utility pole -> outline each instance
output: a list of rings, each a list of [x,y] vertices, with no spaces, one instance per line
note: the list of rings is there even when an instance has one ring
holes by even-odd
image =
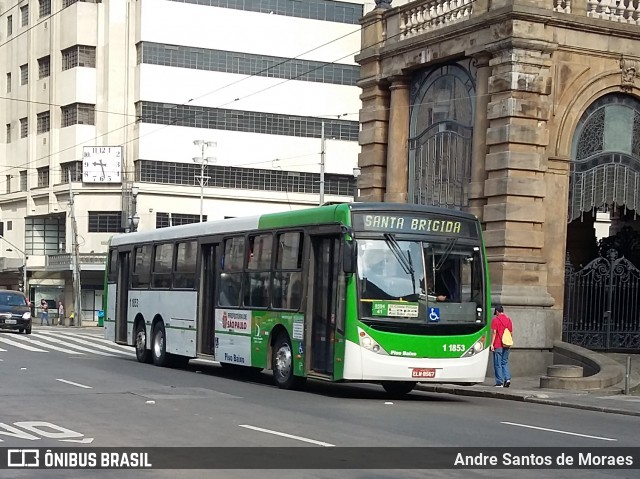
[[[74,195],[71,178],[71,171],[69,171],[69,175],[70,213],[72,232],[72,253],[71,257],[72,261],[73,287],[74,321],[76,327],[82,327],[81,302],[81,289],[79,265],[79,250],[77,225],[75,213]]]
[[[216,142],[201,140],[194,140],[193,143],[198,150],[199,156],[195,156],[191,159],[195,162],[199,163],[201,167],[200,176],[198,178],[200,186],[200,223],[204,222],[203,221],[204,189],[205,181],[209,179],[209,175],[205,177],[205,171],[206,165],[210,162],[216,162],[216,157],[206,157],[206,150],[209,148],[214,148],[218,145]]]
[[[321,126],[321,150],[320,173],[320,182],[319,203],[321,206],[324,202],[325,182],[325,151],[326,147],[325,138],[325,123],[326,122],[322,121]]]

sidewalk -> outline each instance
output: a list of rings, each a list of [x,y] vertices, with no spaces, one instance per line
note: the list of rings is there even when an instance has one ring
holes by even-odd
[[[430,392],[445,393],[464,396],[475,396],[543,404],[634,416],[640,416],[640,355],[632,355],[609,353],[604,355],[616,361],[626,367],[626,357],[631,355],[631,372],[629,376],[629,395],[624,394],[625,381],[609,388],[590,391],[574,390],[544,389],[540,387],[540,376],[530,377],[513,377],[510,388],[495,388],[493,378],[488,378],[483,385],[467,386],[445,385],[422,383],[418,385],[418,389]]]

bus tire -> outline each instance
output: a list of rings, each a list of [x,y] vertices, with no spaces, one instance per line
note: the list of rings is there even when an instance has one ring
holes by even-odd
[[[406,381],[386,381],[382,382],[382,386],[389,395],[396,398],[405,396],[411,392],[416,386],[416,382]]]
[[[306,378],[294,376],[293,355],[290,339],[287,334],[280,333],[277,338],[273,349],[272,366],[274,380],[277,387],[283,389],[299,389],[304,383]]]
[[[146,330],[144,322],[140,321],[137,326],[135,331],[134,342],[135,349],[136,355],[137,360],[142,363],[147,363],[151,362],[151,351],[146,348]]]
[[[159,321],[153,330],[152,343],[152,347],[151,349],[153,364],[161,367],[168,366],[168,359],[166,351],[166,336],[164,324]]]

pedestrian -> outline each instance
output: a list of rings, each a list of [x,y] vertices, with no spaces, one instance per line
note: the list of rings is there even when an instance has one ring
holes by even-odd
[[[491,342],[490,349],[493,353],[493,357],[496,387],[510,387],[511,381],[511,376],[508,364],[510,350],[510,346],[503,344],[503,336],[505,329],[512,333],[513,329],[512,321],[504,312],[504,308],[500,305],[496,305],[491,323]]]
[[[45,320],[48,326],[50,325],[49,321],[48,312],[48,304],[46,300],[42,299],[40,304],[41,310],[41,326]]]
[[[64,326],[65,324],[65,310],[62,301],[58,301],[58,309],[59,325]]]

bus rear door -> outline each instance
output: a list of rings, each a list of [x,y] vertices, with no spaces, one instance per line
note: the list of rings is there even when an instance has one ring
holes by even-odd
[[[210,356],[214,356],[215,350],[215,289],[216,263],[218,243],[201,243],[200,248],[200,257],[201,255],[198,294],[198,345],[197,352],[203,355]]]
[[[115,342],[122,344],[127,344],[127,327],[128,305],[128,294],[130,283],[130,265],[131,251],[119,251],[118,258],[116,290],[115,325]]]

